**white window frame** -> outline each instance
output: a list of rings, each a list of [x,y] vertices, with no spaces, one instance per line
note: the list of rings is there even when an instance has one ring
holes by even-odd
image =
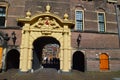
[[[75,10],[75,30],[78,31],[84,31],[84,11],[82,10]],[[82,30],[79,30],[77,27],[77,23],[76,12],[78,11],[82,12]]]
[[[0,2],[0,7],[5,7],[6,8],[5,15],[5,20],[4,27],[6,27],[7,21],[8,11],[9,3],[7,2]]]
[[[97,14],[98,26],[98,31],[100,32],[104,32],[102,33],[106,32],[106,19],[105,12],[98,12]],[[99,14],[103,14],[104,18],[103,21],[104,19],[104,31],[100,30],[100,27],[99,22],[100,24],[99,19]]]

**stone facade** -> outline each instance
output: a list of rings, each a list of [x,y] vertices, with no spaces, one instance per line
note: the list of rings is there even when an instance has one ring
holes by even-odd
[[[51,7],[50,11],[50,15],[46,15],[56,19],[58,24],[62,27],[65,22],[60,21],[62,18],[64,21],[64,14],[66,13],[69,15],[68,20],[73,21],[72,26],[75,22],[75,11],[78,10],[82,10],[84,13],[84,27],[83,31],[77,31],[76,28],[76,23],[75,25],[71,27],[71,32],[70,30],[69,35],[65,36],[70,38],[70,40],[68,39],[68,46],[65,52],[61,50],[62,55],[66,53],[70,53],[65,56],[69,56],[68,62],[66,59],[62,59],[66,57],[59,57],[60,59],[60,69],[64,71],[68,71],[77,68],[72,67],[78,63],[74,63],[74,54],[77,52],[83,55],[81,63],[83,62],[84,67],[82,71],[101,71],[100,65],[100,55],[105,54],[108,56],[108,71],[119,71],[120,63],[120,32],[119,34],[120,28],[120,23],[119,25],[120,19],[119,15],[120,13],[120,9],[119,4],[120,0],[118,0],[118,3],[110,3],[106,1],[108,0],[95,0],[91,1],[87,0],[45,0],[42,1],[38,0],[2,0],[4,1],[0,1],[0,7],[3,6],[7,7],[6,14],[6,20],[5,25],[4,27],[0,27],[0,32],[3,38],[5,33],[9,33],[8,34],[9,37],[13,31],[15,32],[17,37],[16,43],[17,44],[13,45],[12,37],[8,42],[8,44],[7,48],[2,45],[1,46],[3,49],[3,53],[4,55],[0,58],[4,61],[2,62],[0,64],[2,70],[6,69],[6,64],[7,64],[5,60],[7,53],[14,49],[19,51],[20,57],[20,62],[19,69],[22,71],[28,71],[32,69],[32,64],[30,61],[32,60],[32,53],[30,57],[25,50],[22,50],[24,45],[27,50],[27,48],[31,49],[34,47],[30,46],[26,46],[28,42],[24,41],[28,37],[24,33],[25,26],[29,25],[29,27],[32,25],[36,24],[37,21],[40,16],[44,16],[42,18],[46,16],[44,12],[46,12],[46,8],[45,8],[48,3]],[[105,32],[103,33],[99,32],[98,25],[98,13],[100,12],[104,12],[105,14]],[[65,42],[59,40],[57,36],[62,36],[63,34],[61,33],[56,35],[54,31],[53,33],[54,35],[48,35],[55,38],[59,41],[61,45],[65,45]],[[80,44],[79,48],[77,45],[77,40],[79,33],[81,35]],[[36,38],[32,40],[33,43],[35,39],[36,39],[41,36],[42,32],[38,34],[31,34],[36,36],[38,36],[33,38]],[[26,15],[27,17],[36,16],[29,19],[25,19]],[[24,58],[23,56],[24,52],[26,52],[26,55],[25,55],[28,59]],[[29,10],[31,14],[26,14]],[[32,52],[33,51],[28,50],[31,54]],[[67,69],[65,66],[67,61]],[[67,24],[67,26],[71,26],[68,23]],[[32,43],[28,41],[29,44],[33,44]],[[55,15],[59,16],[57,17],[53,16]],[[61,49],[65,49],[62,46]],[[21,66],[23,65],[29,65],[27,66]],[[26,62],[22,62],[25,60],[26,59]],[[23,37],[23,35],[24,36],[24,40]],[[48,34],[50,33],[45,33]]]

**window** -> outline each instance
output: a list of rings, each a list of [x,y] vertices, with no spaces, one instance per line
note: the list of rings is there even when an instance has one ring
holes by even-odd
[[[5,22],[6,12],[6,7],[0,7],[0,26],[5,26]]]
[[[98,27],[100,32],[105,32],[105,20],[104,13],[98,13]]]
[[[81,31],[83,30],[83,11],[76,11],[75,15],[76,14],[75,18],[76,16],[76,30]]]

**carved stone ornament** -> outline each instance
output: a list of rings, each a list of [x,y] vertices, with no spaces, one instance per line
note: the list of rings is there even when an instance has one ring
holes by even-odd
[[[53,29],[60,28],[59,24],[57,23],[55,19],[51,19],[50,17],[45,17],[43,18],[39,18],[39,19],[36,25],[35,26],[35,27],[42,28],[49,28]]]

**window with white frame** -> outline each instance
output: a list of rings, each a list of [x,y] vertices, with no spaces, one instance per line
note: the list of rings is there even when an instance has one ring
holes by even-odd
[[[98,13],[98,24],[99,32],[105,32],[105,17],[104,13]]]
[[[5,26],[5,22],[6,14],[6,7],[0,7],[0,26]]]
[[[76,25],[76,30],[81,31],[83,31],[83,11],[78,10],[77,9],[75,13]]]

